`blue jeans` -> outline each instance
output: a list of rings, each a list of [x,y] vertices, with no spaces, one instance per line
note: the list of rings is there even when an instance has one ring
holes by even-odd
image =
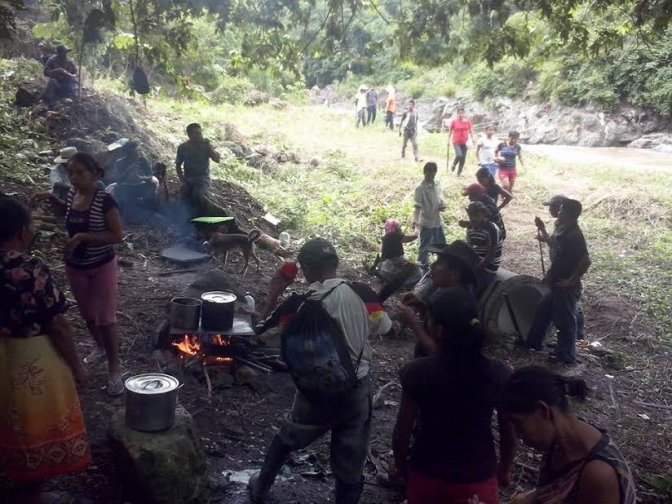
[[[487,164],[481,164],[479,165],[483,168],[487,168],[492,176],[496,178],[498,166],[496,163],[489,163]]]
[[[420,233],[420,242],[419,247],[418,262],[425,266],[428,264],[428,255],[427,246],[434,245],[445,244],[446,242],[443,226],[429,228],[422,226]]]
[[[458,144],[454,143],[453,146],[455,153],[455,159],[452,165],[452,171],[454,171],[457,165],[458,171],[458,176],[462,173],[465,163],[468,149],[466,144]]]
[[[543,350],[549,329],[552,323],[558,329],[557,338],[558,342],[556,353],[558,359],[566,363],[574,363],[576,356],[575,344],[577,339],[578,319],[578,303],[582,291],[581,286],[565,288],[553,286],[543,297],[536,309],[535,317],[527,338],[527,345],[537,350]]]

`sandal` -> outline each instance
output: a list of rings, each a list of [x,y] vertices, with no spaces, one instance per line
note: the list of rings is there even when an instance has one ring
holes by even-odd
[[[83,359],[84,364],[91,364],[105,358],[106,357],[106,353],[104,350],[94,349],[90,354]]]
[[[107,391],[108,395],[113,396],[117,396],[121,395],[124,391],[124,382],[120,379],[114,382],[108,380],[107,387]]]

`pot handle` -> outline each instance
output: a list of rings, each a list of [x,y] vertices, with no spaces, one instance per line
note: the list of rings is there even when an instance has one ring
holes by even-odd
[[[155,380],[151,380],[144,383],[141,388],[142,390],[146,390],[147,389],[149,385],[154,383],[158,384],[158,387],[155,388],[160,388],[163,386],[161,381],[157,379]]]

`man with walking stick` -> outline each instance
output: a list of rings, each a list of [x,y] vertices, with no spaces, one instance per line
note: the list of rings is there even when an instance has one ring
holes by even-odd
[[[591,262],[583,234],[577,222],[582,210],[581,203],[575,200],[556,195],[548,204],[552,216],[555,212],[557,216],[554,232],[549,236],[541,219],[537,217],[535,221],[538,231],[538,240],[549,244],[551,261],[550,268],[543,278],[549,289],[537,307],[534,321],[527,338],[527,346],[538,351],[543,350],[548,331],[552,323],[558,329],[558,343],[555,355],[550,357],[550,361],[573,365],[576,361],[576,351],[575,346],[578,329],[581,323],[578,311],[578,302],[582,293],[581,279],[590,266]]]

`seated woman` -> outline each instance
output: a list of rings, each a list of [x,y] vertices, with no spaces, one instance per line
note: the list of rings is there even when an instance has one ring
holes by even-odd
[[[464,289],[456,288],[437,293],[429,306],[429,329],[434,339],[440,343],[440,353],[413,361],[400,371],[402,398],[393,437],[394,458],[397,475],[406,481],[408,504],[453,503],[477,502],[487,504],[499,504],[499,486],[508,486],[515,450],[515,435],[505,416],[498,414],[500,442],[500,459],[498,464],[491,426],[492,417],[497,398],[509,374],[508,369],[503,363],[486,358],[482,353],[483,330],[477,319],[477,305],[470,296],[464,296]],[[409,456],[409,447],[414,426],[419,420],[419,426]]]
[[[417,239],[418,235],[407,235],[403,233],[399,221],[388,219],[385,224],[385,233],[382,239],[381,261],[378,267],[377,271],[386,283],[378,294],[381,303],[401,288],[412,289],[422,276],[422,271],[419,266],[407,260],[404,253],[403,244],[412,242]]]
[[[3,197],[0,201],[0,265],[0,430],[0,469],[10,478],[24,485],[17,502],[33,504],[67,501],[67,497],[54,492],[42,493],[42,482],[51,477],[81,470],[91,461],[90,451],[75,384],[84,380],[85,373],[77,356],[70,328],[63,315],[66,309],[66,301],[62,292],[56,287],[46,264],[41,260],[26,254],[34,236],[29,210],[16,200]]]
[[[549,504],[553,503],[572,504],[636,504],[635,487],[632,474],[622,455],[605,432],[578,418],[570,410],[567,396],[585,399],[588,390],[585,381],[563,377],[542,367],[530,366],[516,370],[508,380],[503,389],[500,400],[500,407],[509,417],[518,436],[527,445],[545,453],[544,462],[540,472],[536,490],[515,496],[511,504]]]

